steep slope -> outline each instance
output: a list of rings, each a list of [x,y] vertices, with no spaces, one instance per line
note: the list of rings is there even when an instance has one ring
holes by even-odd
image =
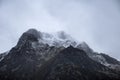
[[[74,48],[71,46],[63,50],[57,55],[41,66],[40,70],[38,70],[38,71],[34,77],[35,77],[35,80],[40,80],[38,79],[47,80],[119,80],[120,77],[119,76],[117,73],[106,67],[101,64],[96,62],[89,58],[83,50],[81,50]]]
[[[102,55],[105,59],[107,63],[107,66],[112,69],[114,69],[118,71],[120,71],[120,62],[117,60],[105,54],[101,53],[100,55]]]
[[[24,33],[23,34],[20,38],[16,46],[11,49],[8,54],[1,54],[0,57],[0,80],[47,80],[80,80],[97,80],[95,79],[102,80],[119,80],[119,75],[120,77],[119,69],[118,71],[119,66],[113,68],[113,66],[111,67],[106,65],[106,63],[109,64],[113,65],[114,62],[114,64],[119,65],[119,61],[111,57],[107,56],[104,54],[99,54],[94,52],[85,42],[79,43],[76,41],[70,36],[64,32],[63,31],[52,34],[41,32],[34,29],[30,29]]]
[[[94,52],[87,44],[88,43],[82,42],[81,44],[77,45],[77,47],[75,48],[81,49],[85,51],[89,57],[90,58],[93,60],[98,62],[104,65],[105,66],[110,67],[108,68],[114,69],[120,71],[120,62],[117,60],[113,58],[108,55],[101,53]]]
[[[3,53],[0,54],[0,60],[1,62],[4,58],[9,52],[10,51]]]
[[[48,58],[54,57],[52,56],[56,54],[62,49],[61,47],[57,48],[53,46],[50,47],[49,45],[45,44],[39,43],[38,38],[39,40],[40,36],[36,36],[36,33],[39,33],[35,30],[29,30],[28,32],[23,33],[23,34],[19,40],[17,45],[11,49],[9,53],[4,58],[0,63],[0,79],[4,80],[13,79],[20,79],[18,80],[25,79],[29,79],[33,73],[37,71],[42,64],[46,61],[50,59]],[[35,46],[36,44],[36,47],[33,47],[33,42]],[[32,33],[30,32],[32,31]]]

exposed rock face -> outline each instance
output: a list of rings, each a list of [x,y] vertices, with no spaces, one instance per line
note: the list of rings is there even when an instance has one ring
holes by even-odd
[[[56,55],[55,57],[51,59],[45,64],[41,66],[40,71],[39,69],[35,76],[36,78],[36,80],[42,79],[43,80],[97,80],[95,79],[100,80],[115,80],[119,79],[118,76],[119,76],[118,74],[107,67],[106,67],[101,64],[96,62],[89,58],[83,50],[81,50],[74,48],[71,46],[61,51],[60,54]]]
[[[100,54],[96,53],[91,49],[89,47],[86,43],[79,44],[71,37],[64,32],[60,32],[56,34],[55,35],[46,33],[40,32],[34,29],[30,29],[21,36],[16,46],[11,49],[8,54],[7,54],[3,57],[4,56],[0,55],[0,80],[97,80],[119,80],[120,78],[120,73],[118,69],[119,68],[119,64],[120,62],[115,59],[104,54]],[[113,68],[113,67],[106,65],[106,63],[111,65],[114,64],[118,66]]]
[[[2,53],[0,55],[0,61],[2,61],[6,55],[7,55],[9,51],[8,52]]]

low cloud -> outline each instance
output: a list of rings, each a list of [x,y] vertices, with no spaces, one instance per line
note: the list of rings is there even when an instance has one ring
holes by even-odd
[[[119,44],[120,38],[120,12],[120,8],[119,4],[120,4],[119,0],[1,0],[0,3],[0,45],[0,52],[3,52],[8,50],[12,47],[17,43],[18,39],[23,32],[30,28],[35,28],[41,31],[50,32],[63,30],[70,34],[75,38],[80,41],[86,41],[90,46],[92,48],[96,51],[106,53],[118,59],[120,59],[119,54],[120,42]]]

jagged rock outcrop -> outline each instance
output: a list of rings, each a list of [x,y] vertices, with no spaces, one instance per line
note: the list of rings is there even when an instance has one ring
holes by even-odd
[[[34,29],[30,29],[21,36],[16,46],[11,49],[4,57],[1,54],[0,57],[0,80],[97,80],[119,80],[120,78],[119,65],[119,61],[113,58],[108,56],[109,55],[95,53],[85,42],[83,43],[79,43],[76,41],[70,36],[64,32],[59,32],[56,34],[52,34],[41,32],[38,31]],[[112,65],[114,64],[118,66],[117,67],[113,67]],[[109,66],[105,64],[110,64]]]

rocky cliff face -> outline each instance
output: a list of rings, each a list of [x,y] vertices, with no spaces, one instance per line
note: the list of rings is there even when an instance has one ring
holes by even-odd
[[[113,58],[108,56],[108,55],[96,53],[85,43],[79,43],[76,41],[70,36],[64,32],[59,32],[55,34],[51,34],[42,32],[40,32],[34,29],[30,29],[21,36],[16,46],[12,48],[9,52],[9,53],[4,56],[1,56],[0,54],[0,80],[97,80],[95,79],[102,80],[119,80],[120,78],[120,73],[118,69],[119,69],[120,62]],[[117,65],[117,67],[115,67],[112,65]],[[105,64],[110,64],[108,65]]]

